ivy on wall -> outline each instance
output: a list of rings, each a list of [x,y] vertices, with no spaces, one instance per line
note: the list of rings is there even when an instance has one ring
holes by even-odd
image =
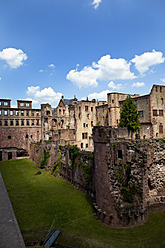
[[[40,166],[41,169],[45,168],[47,166],[48,160],[50,156],[50,151],[51,147],[47,148],[43,148],[43,153],[42,160]]]

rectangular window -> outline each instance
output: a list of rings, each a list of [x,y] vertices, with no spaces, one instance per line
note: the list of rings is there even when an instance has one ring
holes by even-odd
[[[12,152],[8,152],[8,160],[11,160],[12,158]]]
[[[11,139],[11,136],[8,136],[8,139]]]
[[[39,125],[39,119],[35,120],[37,121],[36,124],[37,125]]]
[[[85,111],[88,111],[88,106],[85,106]]]
[[[114,102],[114,100],[112,100],[112,105]]]
[[[21,120],[21,126],[24,126],[24,120]]]
[[[33,110],[31,115],[34,116],[34,112]]]
[[[13,111],[11,109],[10,113],[10,116],[13,116]]]
[[[8,106],[8,102],[4,102],[4,106]]]
[[[85,127],[85,123],[83,123],[83,127]]]
[[[0,102],[0,107],[2,104],[0,100]]]
[[[93,128],[93,121],[91,121],[91,125]]]
[[[157,116],[157,110],[153,110],[153,116]]]
[[[157,86],[155,86],[155,90],[157,93]]]
[[[161,104],[163,104],[163,98],[161,98]]]
[[[143,109],[142,111],[138,111],[139,115],[139,117],[143,117]]]
[[[19,126],[19,120],[16,120],[16,126]]]
[[[26,116],[29,116],[29,111],[26,111]]]
[[[5,117],[6,116],[8,115],[8,111],[5,110],[4,113]]]
[[[32,126],[34,126],[34,120],[32,120]]]
[[[82,139],[87,139],[88,135],[88,133],[82,133]]]
[[[8,121],[6,119],[4,125],[7,126],[8,126]]]
[[[2,121],[0,119],[0,126],[2,126]]]
[[[21,111],[21,116],[24,116],[24,111]]]
[[[159,110],[159,116],[163,116],[163,110]]]
[[[26,107],[29,107],[30,105],[30,103],[26,103]]]
[[[26,123],[27,126],[29,126],[29,120],[27,120]]]
[[[160,87],[160,92],[162,92],[162,87]]]
[[[23,107],[24,107],[24,103],[20,103],[20,106]]]
[[[0,109],[0,115],[2,115],[2,111]]]
[[[83,148],[83,143],[81,143],[81,148]]]
[[[13,126],[14,124],[13,120],[10,120],[10,126]]]
[[[93,112],[93,107],[91,107],[91,111]]]
[[[159,133],[162,134],[163,134],[163,127],[162,122],[159,126]]]
[[[146,104],[148,104],[148,99],[146,99]]]
[[[118,150],[118,158],[122,159],[123,157],[122,150]]]
[[[36,112],[36,116],[39,116],[39,112]]]
[[[19,116],[19,111],[17,109],[16,113],[16,116]]]

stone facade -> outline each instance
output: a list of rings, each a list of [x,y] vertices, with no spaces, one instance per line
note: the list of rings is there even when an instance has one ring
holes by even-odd
[[[133,99],[135,104],[137,105],[137,109],[139,113],[140,125],[141,123],[140,136],[142,138],[160,138],[164,137],[165,133],[165,127],[164,123],[165,113],[165,86],[157,85],[153,85],[150,94],[142,96],[136,95],[130,95]],[[129,94],[115,93],[109,93],[107,96],[107,104],[106,111],[104,106],[96,107],[97,111],[97,115],[96,117],[99,122],[104,126],[110,126],[116,128],[119,122],[120,118],[120,112],[122,108],[123,102]]]
[[[0,160],[14,159],[21,154],[24,150],[26,155],[30,148],[30,142],[35,141],[33,142],[38,142],[41,138],[41,109],[32,109],[32,102],[28,101],[18,100],[17,103],[17,108],[11,108],[10,104],[10,100],[4,99],[0,99]]]
[[[59,141],[62,145],[66,145],[69,143],[77,146],[81,149],[88,150],[93,150],[93,146],[92,131],[93,127],[97,124],[96,113],[96,106],[100,106],[106,102],[99,102],[95,100],[89,101],[88,99],[86,100],[78,101],[76,97],[73,99],[66,99],[65,100],[63,96],[56,108],[52,109],[51,105],[47,104],[41,104],[42,125],[41,123],[42,129],[42,139],[44,140]]]
[[[115,226],[132,226],[141,223],[145,218],[148,213],[156,210],[165,208],[165,141],[161,139],[145,140],[132,140],[128,138],[126,129],[113,129],[109,127],[96,127],[93,129],[94,147],[94,177],[96,198],[96,202],[95,206],[98,217],[105,223]]]

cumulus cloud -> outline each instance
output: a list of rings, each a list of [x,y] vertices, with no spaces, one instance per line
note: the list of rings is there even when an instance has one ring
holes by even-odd
[[[97,99],[101,101],[102,99],[102,101],[106,101],[107,99],[107,94],[111,92],[112,91],[106,90],[104,91],[103,91],[99,93],[95,92],[88,95],[88,97],[90,100],[95,99]]]
[[[161,81],[165,83],[165,78],[161,78]]]
[[[9,48],[7,48],[0,51],[0,60],[5,60],[8,65],[12,68],[17,68],[21,66],[25,60],[27,60],[28,57],[27,56],[21,49]]]
[[[96,9],[100,6],[98,5],[103,1],[101,0],[93,0],[92,4],[95,9]]]
[[[79,88],[93,86],[91,87],[96,87],[98,84],[97,80],[99,72],[91,67],[86,66],[80,71],[77,70],[77,67],[75,70],[71,70],[67,75],[67,79],[69,80],[78,86]]]
[[[145,85],[145,83],[143,82],[135,82],[130,86],[138,88],[140,87],[144,87]]]
[[[111,59],[111,55],[107,55],[102,57],[101,58],[97,63],[93,62],[91,66],[86,66],[80,71],[79,72],[77,67],[75,70],[71,70],[67,75],[67,79],[76,84],[79,88],[84,87],[92,86],[96,87],[98,84],[98,80],[106,81],[111,80],[116,80],[120,79],[124,80],[129,79],[134,79],[135,77],[134,73],[130,72],[130,67],[131,63],[127,62],[126,60],[122,58],[116,59]]]
[[[31,98],[27,98],[23,100],[33,101],[32,102],[32,104],[36,105],[39,104],[39,101],[35,100]]]
[[[55,65],[54,64],[50,64],[49,66],[48,64],[48,67],[53,68],[55,68]]]
[[[56,93],[51,87],[45,88],[42,90],[41,91],[39,86],[30,86],[27,91],[26,94],[32,98],[32,99],[41,103],[57,103],[60,99],[62,95],[63,94],[58,92]]]
[[[109,81],[108,87],[114,90],[120,90],[122,88],[122,84],[115,84],[112,80],[110,83]]]
[[[161,52],[155,51],[153,48],[152,52],[146,52],[139,56],[137,55],[134,56],[136,57],[132,59],[131,62],[135,63],[135,68],[140,72],[138,73],[142,74],[150,69],[148,68],[150,67],[164,62],[165,58],[163,57],[163,53]]]
[[[40,68],[39,72],[43,72],[45,70],[41,69]]]

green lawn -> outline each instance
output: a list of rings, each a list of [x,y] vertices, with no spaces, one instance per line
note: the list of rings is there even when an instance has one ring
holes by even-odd
[[[18,222],[25,241],[25,242],[40,241],[46,234],[55,216],[59,219],[61,219],[62,231],[58,239],[58,243],[75,248],[126,248],[161,248],[165,247],[165,211],[152,214],[144,224],[140,226],[132,228],[112,228],[101,223],[94,215],[91,199],[61,178],[56,178],[50,175],[50,173],[43,170],[41,175],[36,175],[36,172],[40,170],[35,167],[35,163],[27,159],[1,162],[0,163],[0,169]]]

